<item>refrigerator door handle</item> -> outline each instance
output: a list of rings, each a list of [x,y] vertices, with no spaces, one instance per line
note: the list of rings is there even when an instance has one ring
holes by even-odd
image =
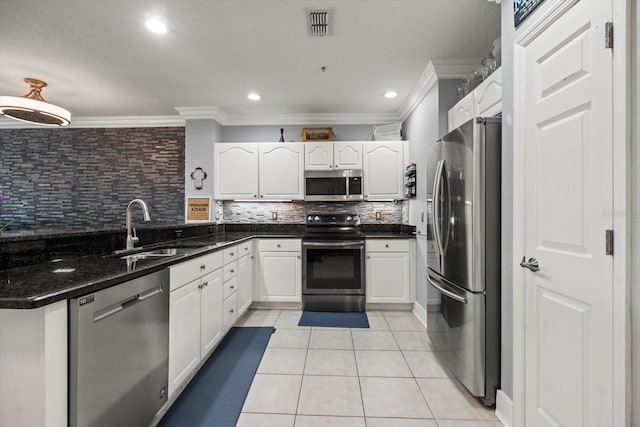
[[[445,295],[461,303],[466,304],[468,303],[467,299],[451,291],[446,289],[435,281],[433,281],[429,275],[427,275],[427,279],[429,283],[439,291]]]
[[[446,251],[448,244],[451,231],[451,194],[449,182],[447,172],[446,161],[442,159],[441,178],[440,184],[443,190],[443,195],[445,196],[446,216],[447,220],[446,225],[444,236],[440,235],[440,239],[442,251],[443,256]]]
[[[432,208],[433,216],[432,229],[434,238],[436,245],[436,250],[441,254],[439,255],[444,255],[444,252],[439,232],[438,224],[440,213],[440,193],[439,195],[442,174],[442,170],[444,165],[444,160],[440,160],[437,164],[436,168],[433,191],[432,202]]]

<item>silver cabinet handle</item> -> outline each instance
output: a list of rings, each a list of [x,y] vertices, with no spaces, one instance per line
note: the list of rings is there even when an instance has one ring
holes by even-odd
[[[277,244],[277,247],[279,248],[282,246],[279,244]]]
[[[385,248],[389,248],[389,244],[385,244]]]
[[[231,289],[235,289],[235,286],[231,285],[230,288]]]
[[[233,257],[234,255],[234,253],[230,253],[230,256]]]
[[[230,273],[234,273],[234,270],[232,269],[231,268]]]
[[[234,313],[234,309],[230,309],[229,313],[230,311],[230,313]]]
[[[207,287],[208,286],[208,282],[204,282],[203,285],[203,287]]]
[[[537,260],[534,258],[529,258],[529,260],[525,262],[526,257],[523,256],[520,266],[524,268],[527,268],[533,272],[536,272],[540,270],[539,264]]]
[[[368,254],[367,259],[371,259],[371,255],[370,257]]]
[[[299,255],[298,254],[297,259],[300,259],[302,257]]]
[[[257,196],[258,195],[254,194],[253,197],[256,198]]]
[[[200,266],[201,271],[202,270],[205,270],[206,266],[206,264],[205,266],[204,264]]]

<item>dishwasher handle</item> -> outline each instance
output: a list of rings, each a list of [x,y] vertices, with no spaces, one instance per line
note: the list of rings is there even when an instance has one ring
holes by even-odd
[[[105,319],[136,304],[164,291],[162,284],[155,287],[134,295],[121,301],[96,311],[94,314],[94,323]]]

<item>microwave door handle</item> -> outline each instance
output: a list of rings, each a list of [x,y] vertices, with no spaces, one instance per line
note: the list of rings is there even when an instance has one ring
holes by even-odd
[[[468,302],[466,298],[446,289],[436,282],[432,280],[430,276],[428,275],[427,274],[427,279],[430,284],[439,291],[443,294],[458,302],[465,304]]]
[[[441,238],[439,226],[440,212],[440,188],[442,180],[442,171],[444,163],[444,160],[440,160],[437,164],[436,169],[434,182],[433,195],[433,210],[432,208],[434,218],[432,226],[433,228],[433,233],[437,251],[444,257],[444,250]]]

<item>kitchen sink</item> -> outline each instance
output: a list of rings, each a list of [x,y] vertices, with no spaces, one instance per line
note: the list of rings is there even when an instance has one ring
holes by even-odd
[[[121,253],[117,253],[108,257],[116,256],[124,260],[131,261],[160,258],[166,257],[166,258],[175,256],[182,255],[193,252],[194,248],[192,247],[172,247],[168,248],[164,248],[144,251],[132,253],[124,255]]]

